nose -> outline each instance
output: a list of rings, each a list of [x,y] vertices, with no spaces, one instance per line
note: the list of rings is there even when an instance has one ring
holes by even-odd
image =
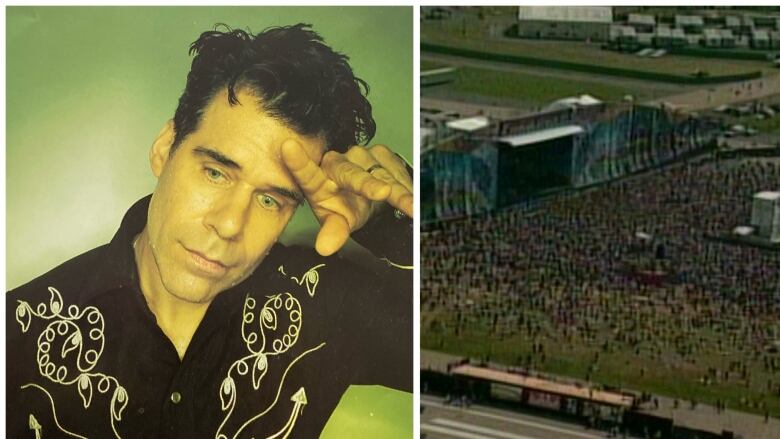
[[[214,202],[205,217],[204,222],[207,227],[215,231],[220,238],[227,240],[234,240],[240,238],[248,219],[251,202],[251,193],[247,193],[235,187],[234,189],[227,191]]]

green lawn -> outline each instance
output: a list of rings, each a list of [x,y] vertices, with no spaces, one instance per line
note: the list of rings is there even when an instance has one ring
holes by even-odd
[[[451,83],[424,90],[423,95],[429,94],[444,95],[451,92],[462,97],[479,96],[486,96],[523,102],[528,105],[544,105],[561,98],[588,94],[605,101],[612,102],[621,101],[626,94],[633,94],[637,100],[644,100],[652,97],[648,92],[594,81],[580,81],[515,72],[500,71],[470,67],[458,68],[456,80]],[[423,68],[433,68],[433,63]]]
[[[767,133],[780,133],[780,115],[774,117],[761,120],[756,119],[754,116],[750,116],[738,118],[730,118],[728,124],[739,124],[754,128],[760,132]]]
[[[446,65],[442,63],[435,62],[423,60],[420,61],[420,65],[421,71],[422,71],[439,68],[444,67],[446,67]]]
[[[681,404],[694,398],[699,402],[714,405],[718,399],[726,402],[727,407],[763,415],[763,410],[756,406],[741,402],[742,397],[755,401],[763,401],[772,416],[780,417],[780,397],[766,394],[762,391],[773,376],[763,371],[759,364],[754,363],[751,367],[752,380],[749,386],[735,380],[707,385],[700,383],[699,378],[705,375],[708,367],[715,367],[725,370],[730,357],[699,355],[696,364],[686,364],[682,367],[673,369],[667,368],[644,352],[638,356],[624,349],[603,352],[596,346],[582,344],[571,346],[561,341],[547,338],[545,342],[546,360],[542,363],[536,355],[533,369],[553,374],[585,379],[595,351],[599,351],[600,357],[597,370],[591,372],[590,378],[592,382],[638,391],[643,391],[680,399]],[[494,362],[509,365],[525,365],[525,358],[532,353],[532,341],[527,338],[516,336],[500,339],[488,331],[486,323],[469,325],[457,336],[444,325],[437,325],[434,321],[446,321],[446,316],[423,316],[423,325],[421,329],[421,348],[435,350],[478,359],[488,359]],[[712,334],[700,334],[706,337],[717,337]]]

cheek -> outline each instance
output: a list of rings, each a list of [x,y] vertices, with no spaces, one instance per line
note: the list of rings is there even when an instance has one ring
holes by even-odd
[[[278,213],[264,212],[259,215],[253,220],[247,230],[244,245],[247,263],[256,265],[269,252],[271,248],[281,235],[290,219],[292,215],[291,213]]]
[[[162,215],[163,228],[172,229],[183,227],[191,223],[209,209],[213,202],[213,195],[201,185],[193,175],[173,174],[164,174],[158,185],[158,189],[155,193],[156,202]]]

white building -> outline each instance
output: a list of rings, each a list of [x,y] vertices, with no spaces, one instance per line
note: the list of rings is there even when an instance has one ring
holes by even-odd
[[[753,199],[751,218],[751,226],[755,228],[757,235],[774,243],[780,243],[780,191],[765,191],[754,194]]]
[[[604,6],[519,6],[518,11],[518,36],[525,38],[556,39],[602,41],[607,41],[609,36],[609,28],[613,21],[612,7]]]

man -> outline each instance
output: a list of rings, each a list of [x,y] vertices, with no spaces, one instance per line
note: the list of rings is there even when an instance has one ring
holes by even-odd
[[[195,56],[175,116],[161,129],[150,150],[150,166],[158,181],[154,193],[131,206],[112,242],[71,260],[8,294],[5,302],[15,318],[7,318],[7,421],[9,437],[226,437],[317,437],[349,384],[381,384],[411,392],[411,243],[412,183],[404,162],[382,145],[368,148],[353,145],[368,142],[376,131],[364,82],[353,75],[346,58],[330,49],[305,24],[271,29],[254,36],[242,31],[206,32],[190,47]],[[296,209],[305,199],[321,224],[315,245],[316,251],[275,244]],[[385,263],[358,267],[332,256],[351,236]]]

